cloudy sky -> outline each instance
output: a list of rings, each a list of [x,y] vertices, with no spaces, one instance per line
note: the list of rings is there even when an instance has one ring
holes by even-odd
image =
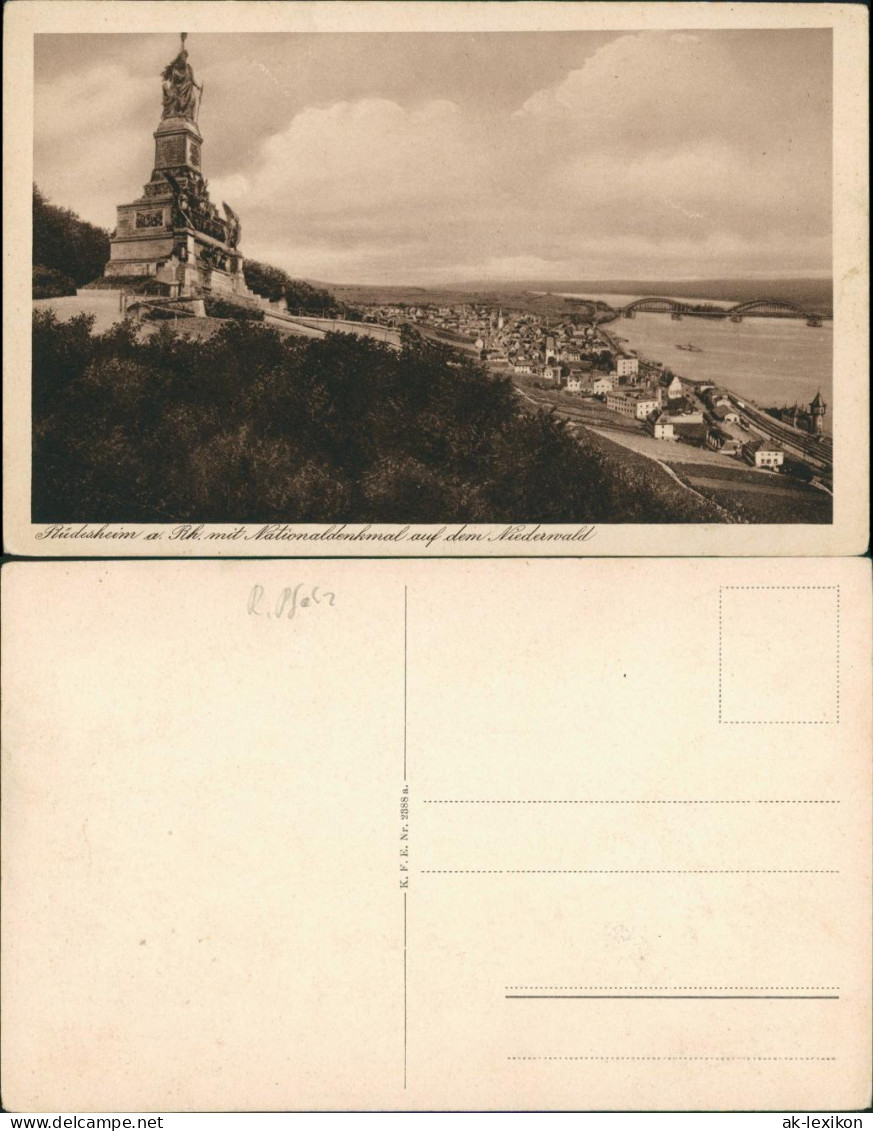
[[[218,34],[189,36],[190,61],[205,89],[200,117],[204,168],[214,200],[232,203],[243,220],[243,252],[303,277],[332,282],[433,283],[480,280],[827,275],[831,265],[831,42],[829,30],[742,30],[638,33]],[[160,110],[160,72],[179,46],[171,35],[37,35],[36,39],[34,179],[50,198],[100,226],[115,227],[114,205],[136,199],[149,177]]]

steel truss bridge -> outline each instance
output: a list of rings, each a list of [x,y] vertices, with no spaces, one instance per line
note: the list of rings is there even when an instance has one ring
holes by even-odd
[[[641,298],[619,309],[618,313],[627,318],[633,318],[635,312],[668,313],[676,320],[686,317],[698,317],[730,320],[739,323],[747,316],[804,319],[809,326],[820,326],[827,315],[810,311],[794,303],[785,300],[766,298],[747,301],[728,308],[715,306],[707,303],[693,304],[667,298],[654,296]]]

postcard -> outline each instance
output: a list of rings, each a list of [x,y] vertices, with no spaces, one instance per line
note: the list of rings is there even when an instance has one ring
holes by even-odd
[[[6,550],[24,556],[373,556],[847,555],[868,546],[868,355],[866,8],[855,4],[533,3],[117,3],[20,0],[7,9],[5,109]]]
[[[869,1105],[871,1071],[870,562],[808,558],[719,560],[24,562],[3,569],[3,711],[3,1096],[10,1111],[517,1110],[847,1110]]]

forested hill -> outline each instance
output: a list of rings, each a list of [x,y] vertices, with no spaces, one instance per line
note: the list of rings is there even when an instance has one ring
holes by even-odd
[[[99,277],[109,257],[109,232],[82,220],[75,212],[50,203],[35,183],[33,189],[33,298],[52,297],[75,293],[76,289]]]
[[[343,312],[344,307],[331,292],[325,289],[320,289],[300,280],[294,279],[282,270],[253,260],[244,260],[244,270],[245,282],[255,293],[272,300],[284,297],[290,311],[305,311],[313,313],[324,313],[329,315]]]

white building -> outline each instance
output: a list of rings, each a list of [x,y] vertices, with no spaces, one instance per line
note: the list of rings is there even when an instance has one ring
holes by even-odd
[[[702,412],[680,413],[682,414],[663,412],[652,413],[648,420],[648,426],[656,439],[678,439],[676,428],[685,425],[695,425],[704,423]]]
[[[613,380],[611,376],[607,375],[601,375],[594,378],[592,382],[592,392],[596,395],[602,395],[611,392],[613,388]]]
[[[661,379],[661,385],[666,393],[668,400],[680,398],[684,396],[684,388],[681,381],[677,376],[664,374]]]
[[[578,372],[570,372],[566,379],[565,386],[565,391],[571,393],[582,393],[583,387],[587,390],[590,386],[590,378],[587,377],[583,378],[582,374]]]
[[[635,395],[622,392],[611,391],[606,394],[606,406],[611,410],[639,420],[644,420],[660,406],[658,400],[648,394],[639,394]]]
[[[672,420],[666,414],[655,412],[648,418],[647,425],[655,439],[673,440],[676,438]]]
[[[634,356],[625,355],[616,357],[616,372],[619,378],[624,378],[635,375],[639,372],[639,359]]]
[[[757,468],[776,468],[782,466],[784,461],[784,452],[773,442],[766,440],[759,440],[744,444],[743,450],[743,459]]]

